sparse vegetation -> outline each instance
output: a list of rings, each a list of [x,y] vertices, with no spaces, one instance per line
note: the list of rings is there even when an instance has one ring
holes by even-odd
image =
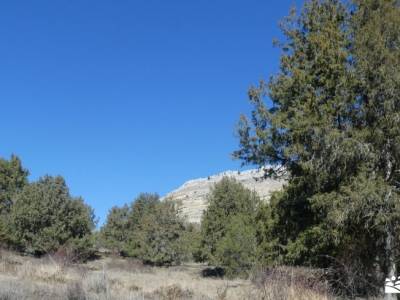
[[[144,265],[137,261],[115,257],[111,257],[76,265],[62,266],[50,259],[42,258],[22,257],[3,250],[0,265],[0,299],[21,300],[27,299],[32,300],[97,300],[101,299],[108,300],[208,300],[222,299],[243,300],[286,299],[304,299],[327,300],[332,299],[326,291],[317,289],[311,284],[306,284],[302,281],[295,285],[294,276],[304,278],[312,277],[313,272],[302,268],[301,277],[296,269],[287,268],[281,276],[262,275],[258,272],[253,281],[236,279],[232,280],[227,280],[216,278],[205,278],[201,276],[201,271],[204,266],[191,264],[186,266],[166,268],[153,267]],[[267,281],[265,276],[269,276]]]

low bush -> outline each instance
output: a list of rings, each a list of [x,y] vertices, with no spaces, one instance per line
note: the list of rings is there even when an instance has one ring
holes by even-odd
[[[326,271],[319,269],[315,269],[300,267],[291,267],[282,266],[278,267],[272,267],[262,268],[253,271],[251,278],[252,282],[256,287],[262,299],[270,300],[302,299],[306,300],[311,299],[332,299],[330,287],[326,277]]]
[[[85,291],[83,288],[82,284],[79,282],[75,281],[68,284],[66,288],[66,299],[69,300],[85,300],[87,299]]]
[[[148,299],[167,300],[181,300],[192,299],[194,295],[192,291],[188,289],[184,289],[182,288],[178,285],[172,285],[170,286],[162,287],[158,289],[149,295],[148,294]]]

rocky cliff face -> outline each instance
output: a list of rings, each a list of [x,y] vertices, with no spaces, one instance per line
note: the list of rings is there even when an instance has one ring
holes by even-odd
[[[163,199],[177,202],[179,209],[183,216],[185,216],[189,222],[196,223],[200,223],[203,212],[207,206],[207,195],[209,192],[211,187],[225,176],[232,177],[240,182],[249,189],[256,191],[263,200],[268,200],[270,196],[271,192],[281,189],[283,184],[283,181],[268,179],[261,180],[263,173],[255,169],[240,172],[236,171],[228,171],[215,175],[210,176],[206,178],[201,178],[188,181],[180,187],[166,195]]]

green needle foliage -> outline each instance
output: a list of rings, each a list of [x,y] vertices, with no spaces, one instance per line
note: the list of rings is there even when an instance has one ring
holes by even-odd
[[[105,225],[101,229],[100,234],[100,238],[104,246],[117,253],[121,253],[125,245],[126,240],[129,233],[129,221],[130,211],[129,206],[125,205],[121,207],[115,206],[111,208],[108,214],[107,219]]]
[[[183,247],[183,239],[185,228],[184,224],[178,215],[173,203],[169,202],[159,202],[151,212],[144,215],[141,219],[141,224],[139,229],[132,231],[132,240],[135,246],[134,252],[136,257],[140,258],[146,263],[156,265],[169,265],[180,264],[185,256],[185,249]]]
[[[149,227],[152,225],[157,226],[157,224],[149,224],[144,222],[148,216],[155,213],[160,202],[158,194],[142,193],[132,202],[129,217],[129,230],[124,251],[128,256],[136,257],[145,260],[143,256],[144,252],[143,248],[147,233],[150,234],[151,229]]]
[[[203,259],[216,266],[224,268],[226,274],[230,277],[237,275],[242,275],[251,269],[255,261],[256,251],[255,226],[255,219],[258,206],[260,201],[257,195],[232,178],[224,177],[220,182],[216,183],[209,195],[208,206],[204,213],[201,225],[201,246],[203,253]]]
[[[283,191],[274,195],[269,205],[261,210],[258,217],[257,237],[260,243],[260,257],[267,263],[307,264],[322,267],[335,267],[347,293],[354,295],[376,292],[381,285],[384,277],[394,274],[397,260],[399,262],[400,185],[400,73],[400,8],[397,0],[356,0],[347,2],[335,0],[309,0],[299,15],[294,10],[282,24],[282,30],[287,39],[278,44],[282,50],[279,72],[267,82],[263,82],[249,90],[249,98],[254,107],[250,120],[242,115],[239,125],[240,149],[233,155],[247,164],[254,164],[266,170],[266,176],[286,177],[287,183]],[[365,274],[372,274],[350,290],[346,284],[350,281],[349,268],[355,277],[365,278]],[[340,266],[346,266],[348,273],[342,272]]]
[[[28,171],[22,167],[20,159],[12,154],[10,160],[0,159],[0,247],[17,249],[27,253],[39,255],[63,249],[72,258],[78,260],[85,260],[93,254],[93,242],[92,231],[94,227],[94,217],[92,209],[84,203],[82,199],[71,197],[65,182],[63,178],[46,176],[33,183],[29,184],[27,179]]]
[[[29,174],[27,170],[23,168],[20,160],[16,155],[12,155],[9,161],[2,158],[0,158],[0,246],[5,247],[10,246],[11,242],[11,238],[9,226],[9,215],[11,208],[13,204],[13,199],[14,195],[22,189],[28,182],[27,178],[28,174]]]
[[[101,237],[106,247],[110,247],[114,250],[124,255],[137,258],[148,264],[159,265],[173,265],[180,264],[182,261],[190,258],[190,252],[193,248],[189,243],[196,238],[191,239],[191,233],[196,234],[195,230],[190,226],[186,225],[183,219],[178,215],[178,211],[174,203],[167,201],[160,201],[158,194],[150,194],[142,193],[135,199],[130,207],[126,205],[121,208],[115,207],[110,210],[106,223],[101,230]]]
[[[27,177],[30,173],[25,169],[23,168],[20,160],[16,155],[12,155],[9,161],[4,159],[0,158],[0,213],[8,213],[13,203],[12,199],[16,192],[20,191],[28,182]]]
[[[74,241],[78,243],[80,239],[88,238],[94,228],[94,217],[92,209],[84,203],[81,198],[74,198],[70,196],[68,188],[63,178],[59,176],[55,177],[46,176],[39,179],[38,181],[25,186],[14,198],[14,204],[11,209],[10,216],[10,226],[14,241],[24,252],[39,255],[55,251],[67,243]]]
[[[214,257],[214,262],[218,265],[224,268],[224,272],[227,277],[243,276],[247,278],[248,272],[252,270],[256,262],[256,239],[254,221],[251,217],[243,214],[238,214],[231,217],[229,221],[226,225],[226,231],[223,237],[216,244],[216,249]]]

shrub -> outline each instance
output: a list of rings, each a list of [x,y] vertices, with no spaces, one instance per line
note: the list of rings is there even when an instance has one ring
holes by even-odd
[[[111,250],[115,253],[121,253],[124,248],[126,244],[126,240],[129,233],[129,222],[130,212],[129,206],[125,205],[122,207],[112,207],[108,214],[107,219],[105,225],[101,229],[99,238],[100,238],[103,245]]]
[[[0,214],[8,213],[13,203],[12,199],[16,192],[20,191],[28,182],[27,177],[29,173],[26,169],[23,168],[20,159],[16,156],[12,155],[9,161],[4,159],[0,158]]]
[[[160,203],[159,197],[157,194],[145,193],[141,193],[132,203],[130,207],[127,226],[128,228],[128,233],[124,243],[122,252],[128,256],[135,257],[142,259],[141,255],[142,251],[140,248],[144,246],[143,238],[145,234],[144,230],[146,226],[144,226],[144,219],[149,215],[153,214],[157,205]]]
[[[13,239],[20,249],[28,253],[39,255],[50,252],[54,252],[60,247],[68,242],[76,244],[78,240],[86,238],[91,232],[94,227],[94,217],[92,209],[84,203],[81,198],[75,198],[71,197],[63,177],[54,177],[46,176],[33,183],[25,186],[20,193],[16,195],[14,204],[11,210],[10,224]],[[81,240],[80,245],[84,244]]]
[[[178,264],[182,261],[190,258],[192,249],[189,245],[192,240],[189,232],[195,230],[191,227],[186,228],[183,219],[178,215],[178,211],[173,203],[169,201],[160,202],[158,194],[149,194],[143,193],[137,197],[130,207],[125,206],[121,208],[115,207],[109,213],[106,223],[101,230],[101,235],[106,244],[126,256],[137,258],[148,264],[161,265],[171,265]]]
[[[227,230],[224,237],[217,243],[216,250],[214,257],[214,263],[224,267],[225,275],[232,277],[236,275],[246,275],[248,271],[252,269],[255,263],[256,245],[255,232],[255,228],[251,221],[247,218],[241,215],[231,217],[230,224],[227,224]]]
[[[182,235],[181,242],[182,248],[185,249],[185,256],[184,261],[192,261],[201,262],[202,260],[201,237],[201,233],[199,224],[187,223],[189,224],[185,224],[185,229]]]
[[[10,159],[11,160],[7,160],[0,158],[0,247],[7,247],[11,246],[12,242],[12,237],[10,233],[9,223],[10,215],[9,216],[13,203],[13,198],[17,192],[19,192],[27,183],[28,171],[22,167],[20,159],[16,156],[12,155]]]
[[[282,267],[273,267],[261,268],[253,272],[251,279],[256,288],[256,293],[255,298],[260,299],[272,300],[279,299],[297,299],[301,300],[318,299],[335,299],[331,295],[324,271],[320,269],[314,269],[302,267]]]
[[[184,249],[182,243],[185,230],[184,223],[178,215],[177,211],[172,202],[159,202],[141,218],[141,223],[132,233],[131,243],[132,247],[129,252],[146,263],[158,265],[167,265],[180,264],[182,260],[186,257],[186,249]]]
[[[225,177],[213,187],[208,199],[209,205],[203,216],[201,227],[201,242],[202,258],[214,265],[225,268],[228,275],[233,276],[248,271],[251,267],[255,258],[255,250],[256,246],[255,233],[255,219],[260,200],[256,194],[247,189],[233,178]]]
[[[184,289],[178,285],[170,285],[172,286],[161,287],[153,292],[149,295],[152,300],[154,298],[153,297],[157,299],[169,300],[188,299],[192,299],[194,294],[190,289]]]
[[[87,299],[86,294],[82,286],[82,283],[78,282],[72,282],[67,285],[66,292],[66,299],[69,300],[85,300]]]
[[[94,246],[94,237],[91,235],[87,235],[81,238],[73,238],[69,240],[56,251],[54,255],[55,259],[60,263],[65,265],[67,264],[79,262],[84,262],[95,257],[96,255],[96,250]]]

